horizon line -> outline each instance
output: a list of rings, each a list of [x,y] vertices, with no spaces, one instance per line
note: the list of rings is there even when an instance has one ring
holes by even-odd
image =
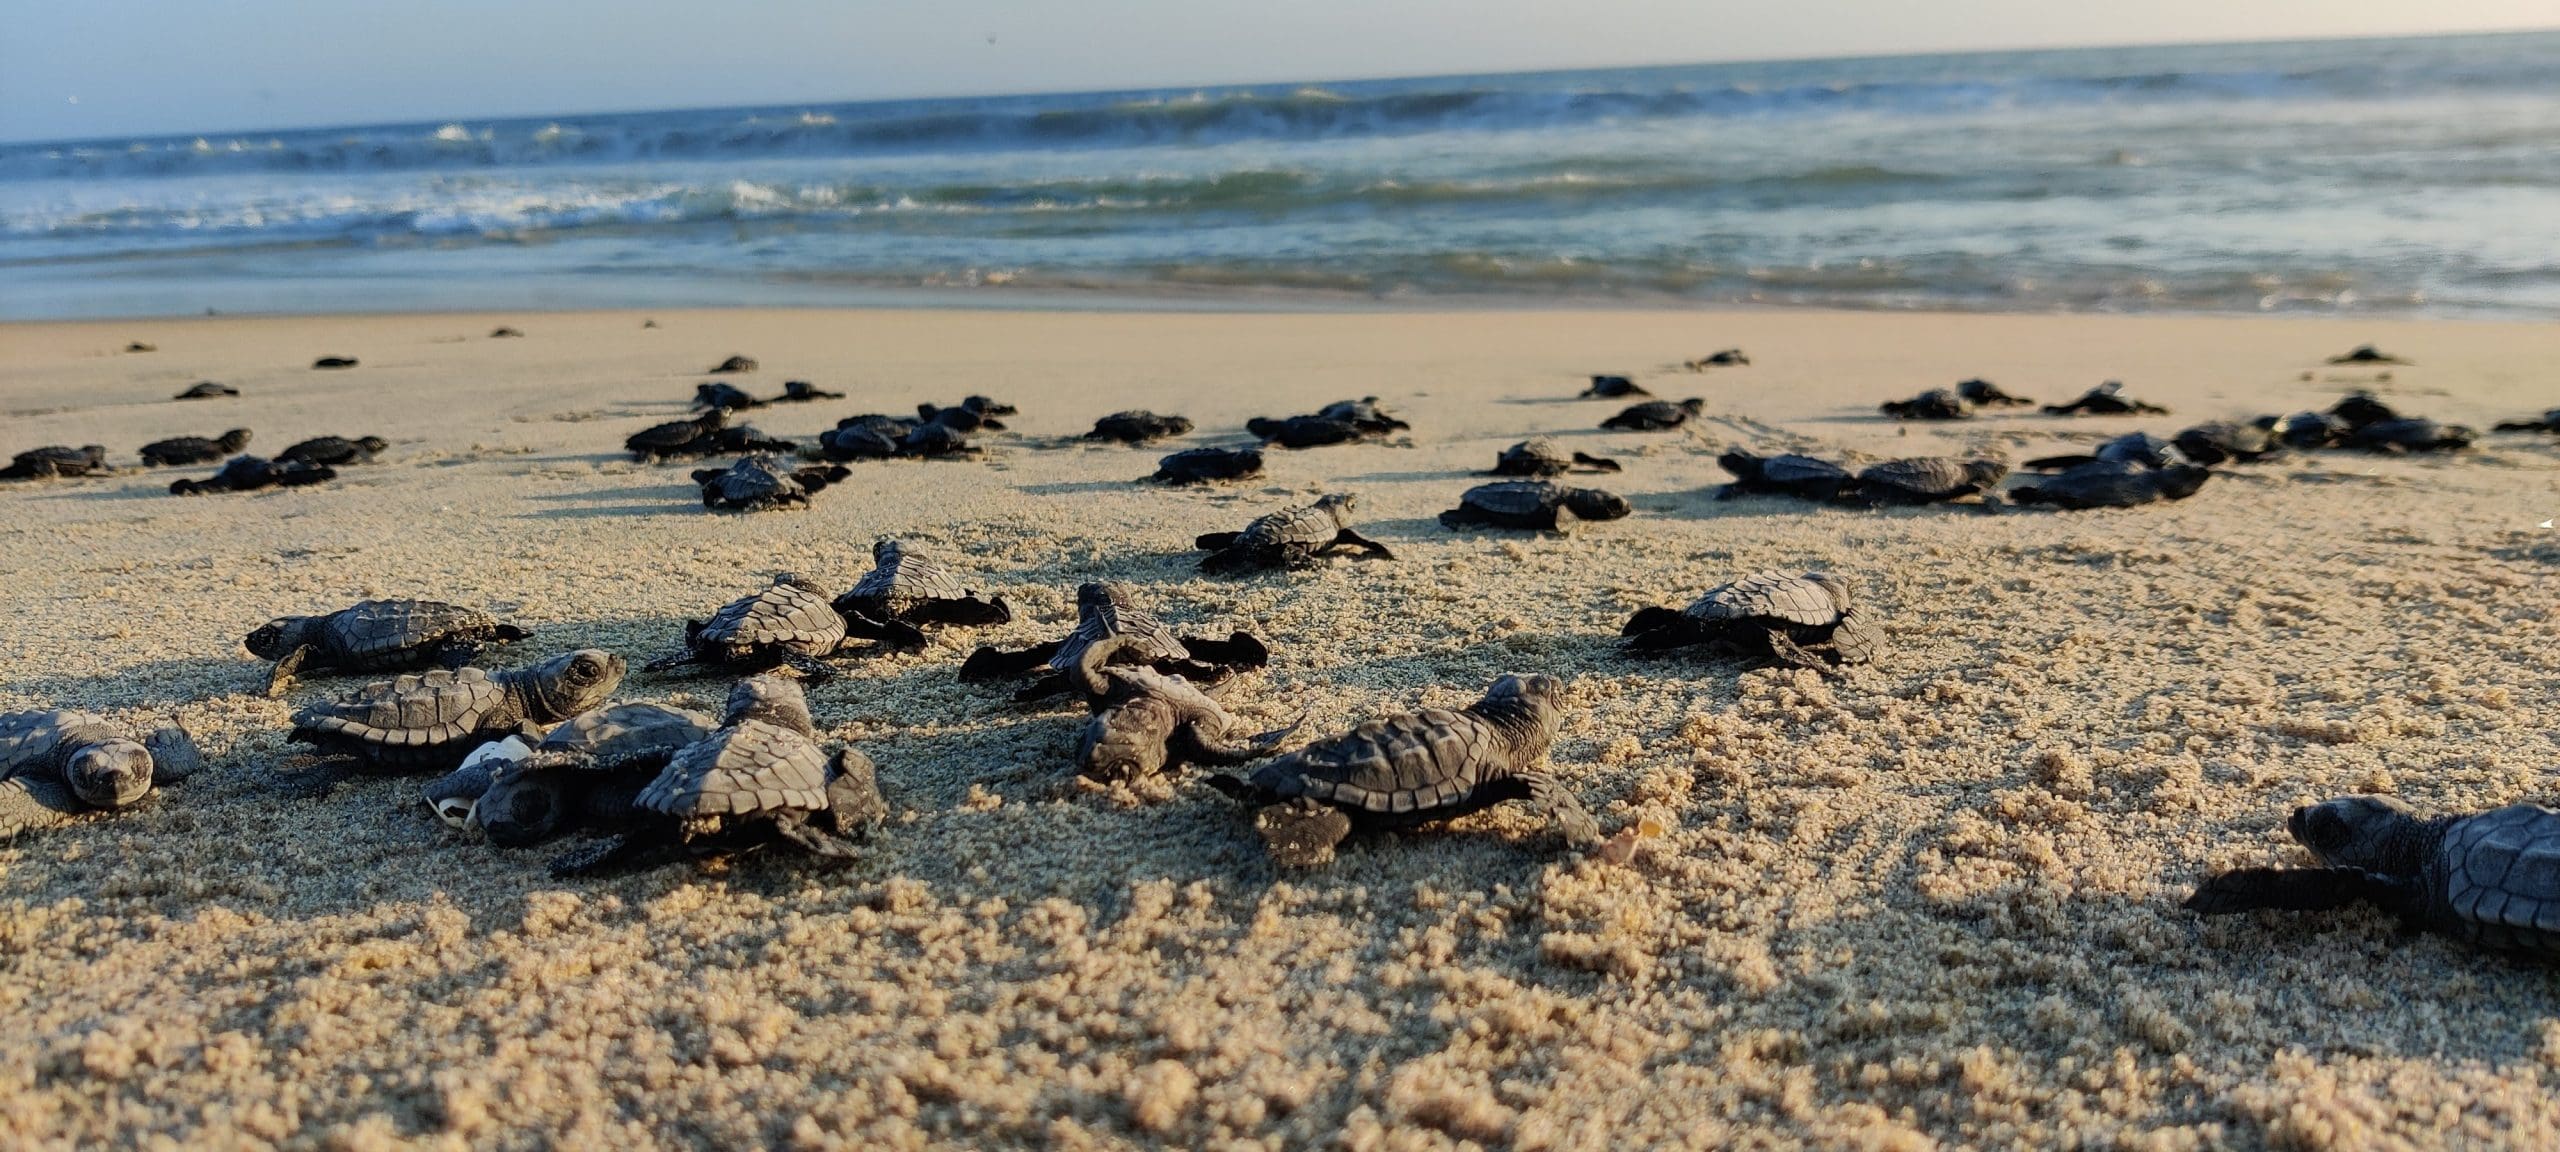
[[[924,95],[807,99],[707,105],[677,105],[303,124],[231,129],[183,130],[120,136],[0,138],[0,148],[63,147],[97,143],[316,132],[436,123],[499,122],[762,109],[843,107],[879,104],[1116,95],[1192,89],[1249,88],[1554,75],[1575,72],[1640,71],[1742,64],[1796,64],[1966,56],[1995,56],[2165,48],[2275,46],[2363,42],[2476,39],[2560,33],[2560,22],[2536,26],[2407,34],[2364,34],[2219,40],[2156,40],[1973,49],[1943,49],[1921,52],[1858,52],[1820,55],[1776,55],[1555,66],[1493,71],[1478,70],[1312,78],[1185,82],[1126,87],[998,90]]]

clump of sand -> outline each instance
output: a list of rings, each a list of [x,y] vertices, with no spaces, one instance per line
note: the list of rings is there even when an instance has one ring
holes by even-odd
[[[2100,514],[1863,513],[1710,497],[1721,447],[2031,454],[2128,430],[2316,406],[2373,377],[2318,360],[2370,340],[2418,361],[2378,386],[2410,410],[2478,425],[2550,407],[2551,326],[1779,313],[1169,316],[736,312],[660,316],[410,317],[15,326],[0,381],[12,445],[140,442],[244,424],[274,444],[324,432],[388,436],[386,460],[313,490],[184,501],[160,494],[177,471],[3,489],[0,708],[62,705],[187,722],[213,766],[135,812],[0,846],[0,1144],[389,1146],[1641,1146],[2328,1148],[2560,1144],[2560,976],[2348,913],[2198,922],[2175,905],[2204,870],[2296,859],[2280,824],[2296,802],[2381,790],[2433,811],[2552,799],[2560,600],[2560,451],[2546,438],[2494,438],[2458,459],[2309,456],[2230,472],[2184,503]],[[263,792],[288,722],[237,639],[270,616],[410,593],[488,606],[535,631],[505,662],[592,643],[642,658],[674,648],[682,623],[788,569],[847,587],[888,533],[906,536],[1017,606],[1016,624],[865,662],[810,693],[823,726],[873,755],[897,812],[872,852],[833,872],[786,854],[574,884],[436,823],[408,779],[355,783],[316,803]],[[1463,704],[1503,670],[1551,671],[1574,685],[1555,765],[1609,828],[1644,831],[1577,858],[1532,813],[1498,809],[1440,830],[1350,843],[1328,871],[1275,873],[1232,804],[1195,783],[1110,795],[1068,783],[1075,718],[952,679],[967,645],[1050,637],[1086,577],[1129,579],[1186,628],[1254,627],[1279,657],[1228,695],[1249,725],[1333,730],[1390,708]],[[628,463],[619,439],[683,409],[701,366],[737,350],[853,399],[753,414],[767,431],[807,437],[840,416],[988,392],[1025,409],[983,463],[868,464],[802,514],[706,516],[678,467]],[[1889,622],[1889,654],[1846,679],[1616,651],[1625,615],[1763,566],[1844,572]],[[1449,533],[1431,521],[1505,445],[1539,431],[1624,460],[1636,517],[1558,537]],[[1228,436],[1246,418],[1375,393],[1416,426],[1409,443],[1274,453],[1264,480],[1205,492],[1131,486],[1161,452]],[[1363,527],[1402,559],[1232,582],[1199,577],[1187,541],[1333,489],[1362,494]],[[2047,400],[2117,377],[2176,416],[1894,426],[1874,402],[1978,374]],[[1600,434],[1610,402],[1567,402],[1589,372],[1622,369],[1709,401],[1690,434]],[[1192,416],[1202,432],[1150,452],[1061,442],[1104,412],[1135,406]],[[623,694],[713,707],[723,684],[634,677]],[[1652,370],[1738,343],[1755,366],[1696,377]],[[243,388],[217,417],[166,396],[205,376]],[[310,373],[319,351],[360,356],[357,370]],[[525,340],[446,342],[505,321]]]

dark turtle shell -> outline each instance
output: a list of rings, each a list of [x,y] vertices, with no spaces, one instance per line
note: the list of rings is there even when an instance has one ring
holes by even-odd
[[[1160,482],[1180,484],[1195,484],[1237,479],[1260,475],[1264,468],[1264,455],[1260,450],[1249,448],[1198,448],[1175,453],[1161,458],[1158,471],[1150,478]]]
[[[828,755],[808,736],[763,721],[747,720],[718,731],[678,752],[636,800],[638,808],[678,818],[769,814],[789,810],[814,812],[828,809]]]
[[[825,597],[798,580],[786,576],[759,593],[731,602],[689,634],[688,646],[721,662],[744,662],[775,651],[813,657],[829,655],[840,647],[846,636],[844,621]]]

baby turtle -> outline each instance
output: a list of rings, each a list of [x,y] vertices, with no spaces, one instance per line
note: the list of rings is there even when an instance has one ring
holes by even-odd
[[[231,429],[217,438],[193,437],[179,437],[161,440],[144,445],[138,453],[145,465],[151,467],[193,465],[210,463],[241,452],[252,439],[252,432],[247,429]]]
[[[2300,449],[2311,449],[2333,447],[2343,442],[2354,429],[2344,420],[2331,414],[2312,412],[2300,412],[2270,424],[2270,428],[2285,446]]]
[[[965,430],[953,421],[932,418],[914,427],[898,443],[898,455],[921,458],[937,458],[976,455],[982,451],[966,438]],[[941,414],[946,415],[955,410],[943,409]]]
[[[788,380],[783,383],[784,393],[769,403],[800,403],[844,399],[844,393],[817,388],[812,382],[804,380]]]
[[[2368,902],[2411,926],[2486,948],[2560,959],[2560,810],[2522,803],[2471,815],[2421,820],[2401,802],[2382,796],[2351,796],[2297,809],[2288,820],[2288,832],[2320,862],[2312,868],[2248,868],[2209,876],[2184,906],[2208,917],[2254,910],[2324,911]]]
[[[1005,624],[1014,618],[1010,607],[1000,596],[983,599],[933,559],[913,552],[897,539],[884,537],[873,544],[874,568],[832,603],[850,635],[905,648],[922,648],[927,641],[920,625],[984,626]]]
[[[2132,464],[2147,468],[2160,468],[2169,465],[2171,444],[2146,432],[2134,432],[2102,442],[2089,453],[2060,455],[2027,460],[2024,465],[2027,470],[2043,472],[2060,472],[2099,462]]]
[[[192,739],[181,727],[164,727],[137,741],[126,729],[102,717],[77,711],[43,710],[0,714],[0,843],[22,832],[63,825],[84,811],[125,809],[147,796],[156,783],[180,781],[200,768],[203,761]]]
[[[1577,471],[1599,473],[1616,473],[1623,470],[1616,460],[1576,451],[1568,454],[1550,437],[1538,436],[1511,446],[1499,453],[1495,467],[1486,474],[1545,478]]]
[[[823,858],[848,858],[888,810],[877,789],[875,766],[858,751],[843,748],[831,755],[818,745],[799,686],[775,677],[756,677],[736,685],[720,729],[680,749],[631,802],[630,810],[639,827],[553,861],[553,875],[565,877],[657,862],[679,855],[701,858],[728,857],[787,842]]]
[[[1601,422],[1602,429],[1652,431],[1678,428],[1703,411],[1703,400],[1698,397],[1675,402],[1659,400],[1634,405]]]
[[[2021,397],[2006,393],[1995,384],[1985,379],[1977,378],[1960,382],[1956,387],[1957,396],[1968,403],[1981,407],[2029,406],[2035,403],[2032,399]]]
[[[1990,490],[2005,477],[2009,468],[2001,462],[1986,459],[1964,460],[1946,457],[1924,457],[1885,461],[1862,470],[1844,498],[1865,506],[1920,505],[1951,501],[1978,494],[1983,495],[1986,508],[1991,504]]]
[[[1791,454],[1763,457],[1742,449],[1733,449],[1719,456],[1719,465],[1736,478],[1718,491],[1718,500],[1729,500],[1752,494],[1778,494],[1818,501],[1836,501],[1855,481],[1851,473],[1840,465],[1807,455]]]
[[[701,446],[725,428],[727,417],[726,409],[714,408],[692,418],[655,425],[627,437],[625,446],[639,462],[653,463],[668,457],[703,454]]]
[[[1896,419],[1941,421],[1969,419],[1974,415],[1972,405],[1955,392],[1947,389],[1930,389],[1910,399],[1886,402],[1879,406],[1883,414]]]
[[[2166,408],[2130,399],[2121,395],[2123,385],[2117,381],[2107,381],[2069,403],[2044,405],[2042,409],[2045,413],[2059,415],[2087,414],[2094,415],[2117,415],[2140,414],[2168,415]]]
[[[2327,363],[2333,365],[2410,365],[2411,361],[2380,352],[2375,345],[2365,344],[2356,347],[2347,353],[2328,358]]]
[[[1362,536],[1349,526],[1357,496],[1347,494],[1329,494],[1308,505],[1290,508],[1257,517],[1241,532],[1210,533],[1197,536],[1196,547],[1210,552],[1198,565],[1204,573],[1229,573],[1252,569],[1315,567],[1337,550],[1348,549],[1371,558],[1393,560],[1393,553],[1383,545]]]
[[[1160,458],[1158,471],[1148,478],[1161,484],[1194,485],[1249,478],[1261,475],[1264,469],[1264,454],[1256,448],[1198,448],[1179,452]]]
[[[1237,739],[1244,725],[1213,698],[1180,676],[1165,674],[1143,664],[1112,662],[1126,640],[1116,637],[1088,646],[1076,671],[1094,711],[1079,734],[1076,754],[1077,772],[1084,778],[1108,784],[1152,777],[1180,764],[1241,764],[1268,754],[1293,728]]]
[[[1301,449],[1360,441],[1371,437],[1350,422],[1314,416],[1294,416],[1281,419],[1255,417],[1247,421],[1247,431],[1268,443],[1276,443],[1285,448]]]
[[[698,383],[693,403],[694,408],[708,410],[743,411],[764,406],[765,402],[754,397],[736,386],[723,382]]]
[[[332,468],[295,462],[278,462],[251,455],[241,455],[231,459],[213,475],[201,481],[181,480],[172,483],[169,490],[174,495],[193,495],[211,492],[248,492],[274,487],[297,487],[318,484],[335,479],[337,474]]]
[[[2047,504],[2070,510],[2132,507],[2164,500],[2182,500],[2200,489],[2213,473],[2197,465],[2177,464],[2155,469],[2121,461],[2095,461],[2009,491],[2008,497],[2021,505]]]
[[[849,476],[849,470],[838,464],[813,465],[792,469],[772,455],[759,454],[743,457],[725,469],[699,469],[690,474],[700,488],[705,509],[750,512],[807,505],[810,496]]]
[[[358,366],[358,360],[352,357],[324,356],[315,360],[311,366],[315,369],[324,370],[347,369]]]
[[[326,435],[299,441],[276,455],[278,462],[331,466],[339,466],[371,463],[379,453],[387,449],[388,442],[376,435],[351,438]]]
[[[1127,663],[1142,663],[1164,672],[1183,675],[1196,684],[1213,685],[1242,670],[1266,666],[1270,650],[1256,637],[1239,630],[1223,640],[1178,636],[1166,623],[1137,606],[1131,586],[1115,582],[1087,582],[1078,588],[1078,624],[1066,637],[1012,653],[982,646],[965,661],[958,674],[960,681],[974,683],[1021,676],[1037,671],[1043,674],[1015,697],[1025,702],[1073,689],[1083,655],[1090,645],[1117,637],[1127,642],[1112,648],[1112,659]]]
[[[1335,846],[1356,827],[1401,828],[1452,819],[1510,800],[1528,800],[1545,809],[1573,845],[1598,844],[1598,825],[1567,788],[1549,772],[1538,769],[1562,720],[1563,681],[1544,675],[1505,675],[1494,682],[1481,700],[1458,712],[1435,708],[1370,721],[1268,763],[1243,780],[1215,774],[1207,779],[1213,787],[1258,809],[1254,823],[1275,861],[1286,867],[1315,867],[1331,861]]]
[[[2477,437],[2475,431],[2467,426],[2443,424],[2425,418],[2405,418],[2371,423],[2356,429],[2346,438],[2345,447],[2367,451],[2391,453],[2449,452],[2468,449]]]
[[[754,372],[761,367],[755,359],[742,355],[732,355],[708,370],[710,374],[732,374]]]
[[[1314,414],[1317,418],[1347,422],[1367,435],[1382,436],[1394,432],[1410,430],[1410,425],[1392,414],[1380,405],[1376,396],[1370,396],[1355,400],[1338,401],[1327,405]]]
[[[2404,418],[2387,404],[2368,392],[2355,392],[2343,397],[2328,410],[2328,414],[2342,420],[2350,430],[2359,430],[2377,424],[2397,421]]]
[[[0,469],[0,480],[82,477],[95,474],[107,474],[114,471],[105,464],[106,450],[102,445],[90,445],[76,448],[55,445],[36,448],[16,454],[9,466]]]
[[[322,792],[356,770],[395,774],[452,768],[482,744],[511,735],[535,735],[549,725],[603,704],[625,675],[624,660],[603,650],[582,649],[530,667],[493,673],[477,668],[432,671],[375,683],[333,701],[315,702],[297,711],[291,739],[336,755],[302,774],[309,789]]]
[[[2252,462],[2282,450],[2283,446],[2269,428],[2257,425],[2218,421],[2198,425],[2179,432],[2171,441],[2182,456],[2199,465],[2216,466],[2229,462]]]
[[[1712,589],[1684,610],[1648,606],[1634,614],[1621,630],[1629,651],[1654,652],[1699,645],[1828,672],[1837,665],[1869,663],[1881,650],[1883,639],[1870,614],[1858,610],[1846,582],[1820,571],[1797,576],[1774,570],[1758,572]]]
[[[465,820],[502,848],[537,844],[575,825],[620,832],[630,823],[637,795],[684,749],[716,733],[718,720],[694,711],[654,704],[626,703],[589,710],[560,723],[524,754],[498,762],[469,803]]]
[[[1693,372],[1700,372],[1713,367],[1748,366],[1751,362],[1741,349],[1731,348],[1712,353],[1706,356],[1684,362],[1684,367]]]
[[[174,397],[178,400],[190,400],[232,397],[241,395],[238,389],[212,381],[204,381],[191,386]]]
[[[1547,480],[1497,482],[1471,488],[1462,495],[1459,507],[1440,513],[1439,522],[1452,529],[1474,526],[1564,532],[1572,520],[1605,521],[1627,517],[1633,509],[1625,499],[1607,490],[1559,486]]]
[[[1630,377],[1623,375],[1599,374],[1590,377],[1590,384],[1577,398],[1619,398],[1644,396],[1648,397],[1653,394],[1635,383]]]
[[[1003,425],[991,422],[997,419],[1018,414],[1018,408],[983,395],[972,395],[964,398],[960,404],[951,408],[943,408],[930,404],[918,404],[919,415],[926,420],[943,419],[946,413],[963,414],[976,419],[980,425],[996,430],[1002,430]]]
[[[275,662],[266,693],[271,697],[282,696],[300,673],[382,673],[431,667],[462,668],[475,659],[483,645],[521,641],[528,633],[477,610],[437,600],[363,600],[349,607],[321,615],[277,617],[249,634],[242,644],[253,655]]]
[[[489,334],[489,338],[522,338],[524,334],[520,330],[510,326],[500,326],[492,330]]]
[[[2560,408],[2555,408],[2545,412],[2539,420],[2506,421],[2495,425],[2495,432],[2539,432],[2560,433]]]
[[[1147,410],[1128,410],[1113,413],[1097,419],[1093,430],[1082,438],[1090,440],[1115,441],[1135,445],[1187,434],[1194,429],[1193,421],[1180,416],[1163,416]]]
[[[139,341],[128,343],[125,349],[126,353],[149,353],[158,351],[156,344]]]
[[[918,418],[926,424],[941,424],[956,432],[965,433],[980,431],[1005,431],[1008,427],[992,415],[964,403],[961,407],[942,407],[927,403],[917,404]]]
[[[777,576],[768,588],[725,605],[708,620],[687,622],[683,651],[649,663],[645,670],[658,671],[689,665],[761,671],[787,665],[817,680],[834,675],[819,660],[846,647],[846,622],[820,593],[802,578],[788,573]]]
[[[835,428],[820,435],[820,448],[828,459],[841,461],[890,458],[902,455],[905,439],[920,426],[921,421],[878,414],[867,414],[842,419]]]

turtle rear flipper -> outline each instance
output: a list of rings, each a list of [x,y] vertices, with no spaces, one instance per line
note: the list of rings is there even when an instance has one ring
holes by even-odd
[[[65,825],[87,808],[67,785],[56,779],[36,776],[22,776],[0,781],[0,843],[21,833]]]
[[[311,645],[302,645],[278,660],[271,670],[266,691],[268,698],[282,698],[294,685],[297,674],[314,651]]]
[[[155,786],[184,780],[200,771],[204,765],[203,755],[191,735],[183,728],[176,725],[167,725],[155,730],[142,741],[153,762],[153,781]]]
[[[1020,677],[1047,664],[1062,646],[1062,642],[1050,641],[1014,653],[982,646],[966,658],[957,676],[963,682],[973,683]]]
[[[2357,869],[2307,868],[2249,868],[2221,873],[2205,878],[2182,906],[2201,915],[2226,915],[2261,909],[2289,911],[2319,911],[2343,908],[2362,901],[2406,917],[2420,902],[2410,883]]]
[[[802,812],[777,813],[772,823],[776,834],[812,855],[830,859],[850,859],[858,855],[858,847],[851,842],[812,825]]]
[[[1821,655],[1805,647],[1784,629],[1769,629],[1766,633],[1767,644],[1772,655],[1786,665],[1811,669],[1826,675],[1837,675],[1838,669]]]
[[[552,859],[549,869],[554,878],[590,876],[654,865],[672,858],[677,841],[664,827],[648,827],[606,837],[587,846]]]

